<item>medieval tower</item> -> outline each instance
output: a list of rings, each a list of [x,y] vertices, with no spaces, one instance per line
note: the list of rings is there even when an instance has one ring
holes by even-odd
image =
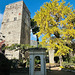
[[[13,3],[6,6],[4,14],[2,23],[1,27],[1,31],[5,37],[6,44],[10,44],[9,45],[16,43],[21,44],[30,44],[30,13],[27,7],[24,3],[23,1],[18,1],[20,2]]]

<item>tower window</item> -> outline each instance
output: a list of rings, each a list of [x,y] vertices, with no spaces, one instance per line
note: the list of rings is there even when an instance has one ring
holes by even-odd
[[[5,38],[5,36],[2,37]]]
[[[17,17],[14,17],[14,21],[18,20],[17,19]]]
[[[11,32],[8,32],[8,34],[11,34]]]
[[[9,19],[7,19],[7,22],[9,22]]]
[[[1,31],[0,34],[2,34]]]
[[[1,39],[0,39],[1,41],[3,40]]]

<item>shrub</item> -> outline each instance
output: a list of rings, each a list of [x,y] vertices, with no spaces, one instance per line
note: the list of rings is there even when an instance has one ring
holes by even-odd
[[[71,69],[74,70],[75,68],[75,63],[72,63],[64,62],[63,61],[62,66],[67,69]]]
[[[71,58],[70,61],[73,63],[75,63],[75,56]]]

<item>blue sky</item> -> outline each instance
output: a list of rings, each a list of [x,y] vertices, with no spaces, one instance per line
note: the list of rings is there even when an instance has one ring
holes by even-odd
[[[35,14],[36,11],[40,9],[40,5],[41,7],[45,2],[49,2],[51,0],[23,0],[26,5],[30,11],[31,13],[31,18],[33,18]],[[3,18],[3,14],[5,9],[5,6],[11,3],[17,2],[18,1],[22,1],[20,0],[0,0],[0,26],[1,28],[1,23]],[[69,1],[71,5],[73,5],[74,10],[75,8],[75,0],[65,0],[67,4]],[[31,33],[31,40],[36,40],[36,36]],[[41,39],[40,40],[41,42]]]

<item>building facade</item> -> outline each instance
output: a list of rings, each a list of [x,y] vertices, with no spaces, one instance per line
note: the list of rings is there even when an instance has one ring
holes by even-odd
[[[1,31],[2,33],[5,37],[5,43],[10,45],[13,44],[17,43],[20,44],[30,44],[30,13],[27,7],[23,1],[21,1],[7,5],[6,6],[4,14],[2,23],[1,27]]]
[[[30,45],[36,47],[37,47],[37,41],[33,40],[30,40]]]

